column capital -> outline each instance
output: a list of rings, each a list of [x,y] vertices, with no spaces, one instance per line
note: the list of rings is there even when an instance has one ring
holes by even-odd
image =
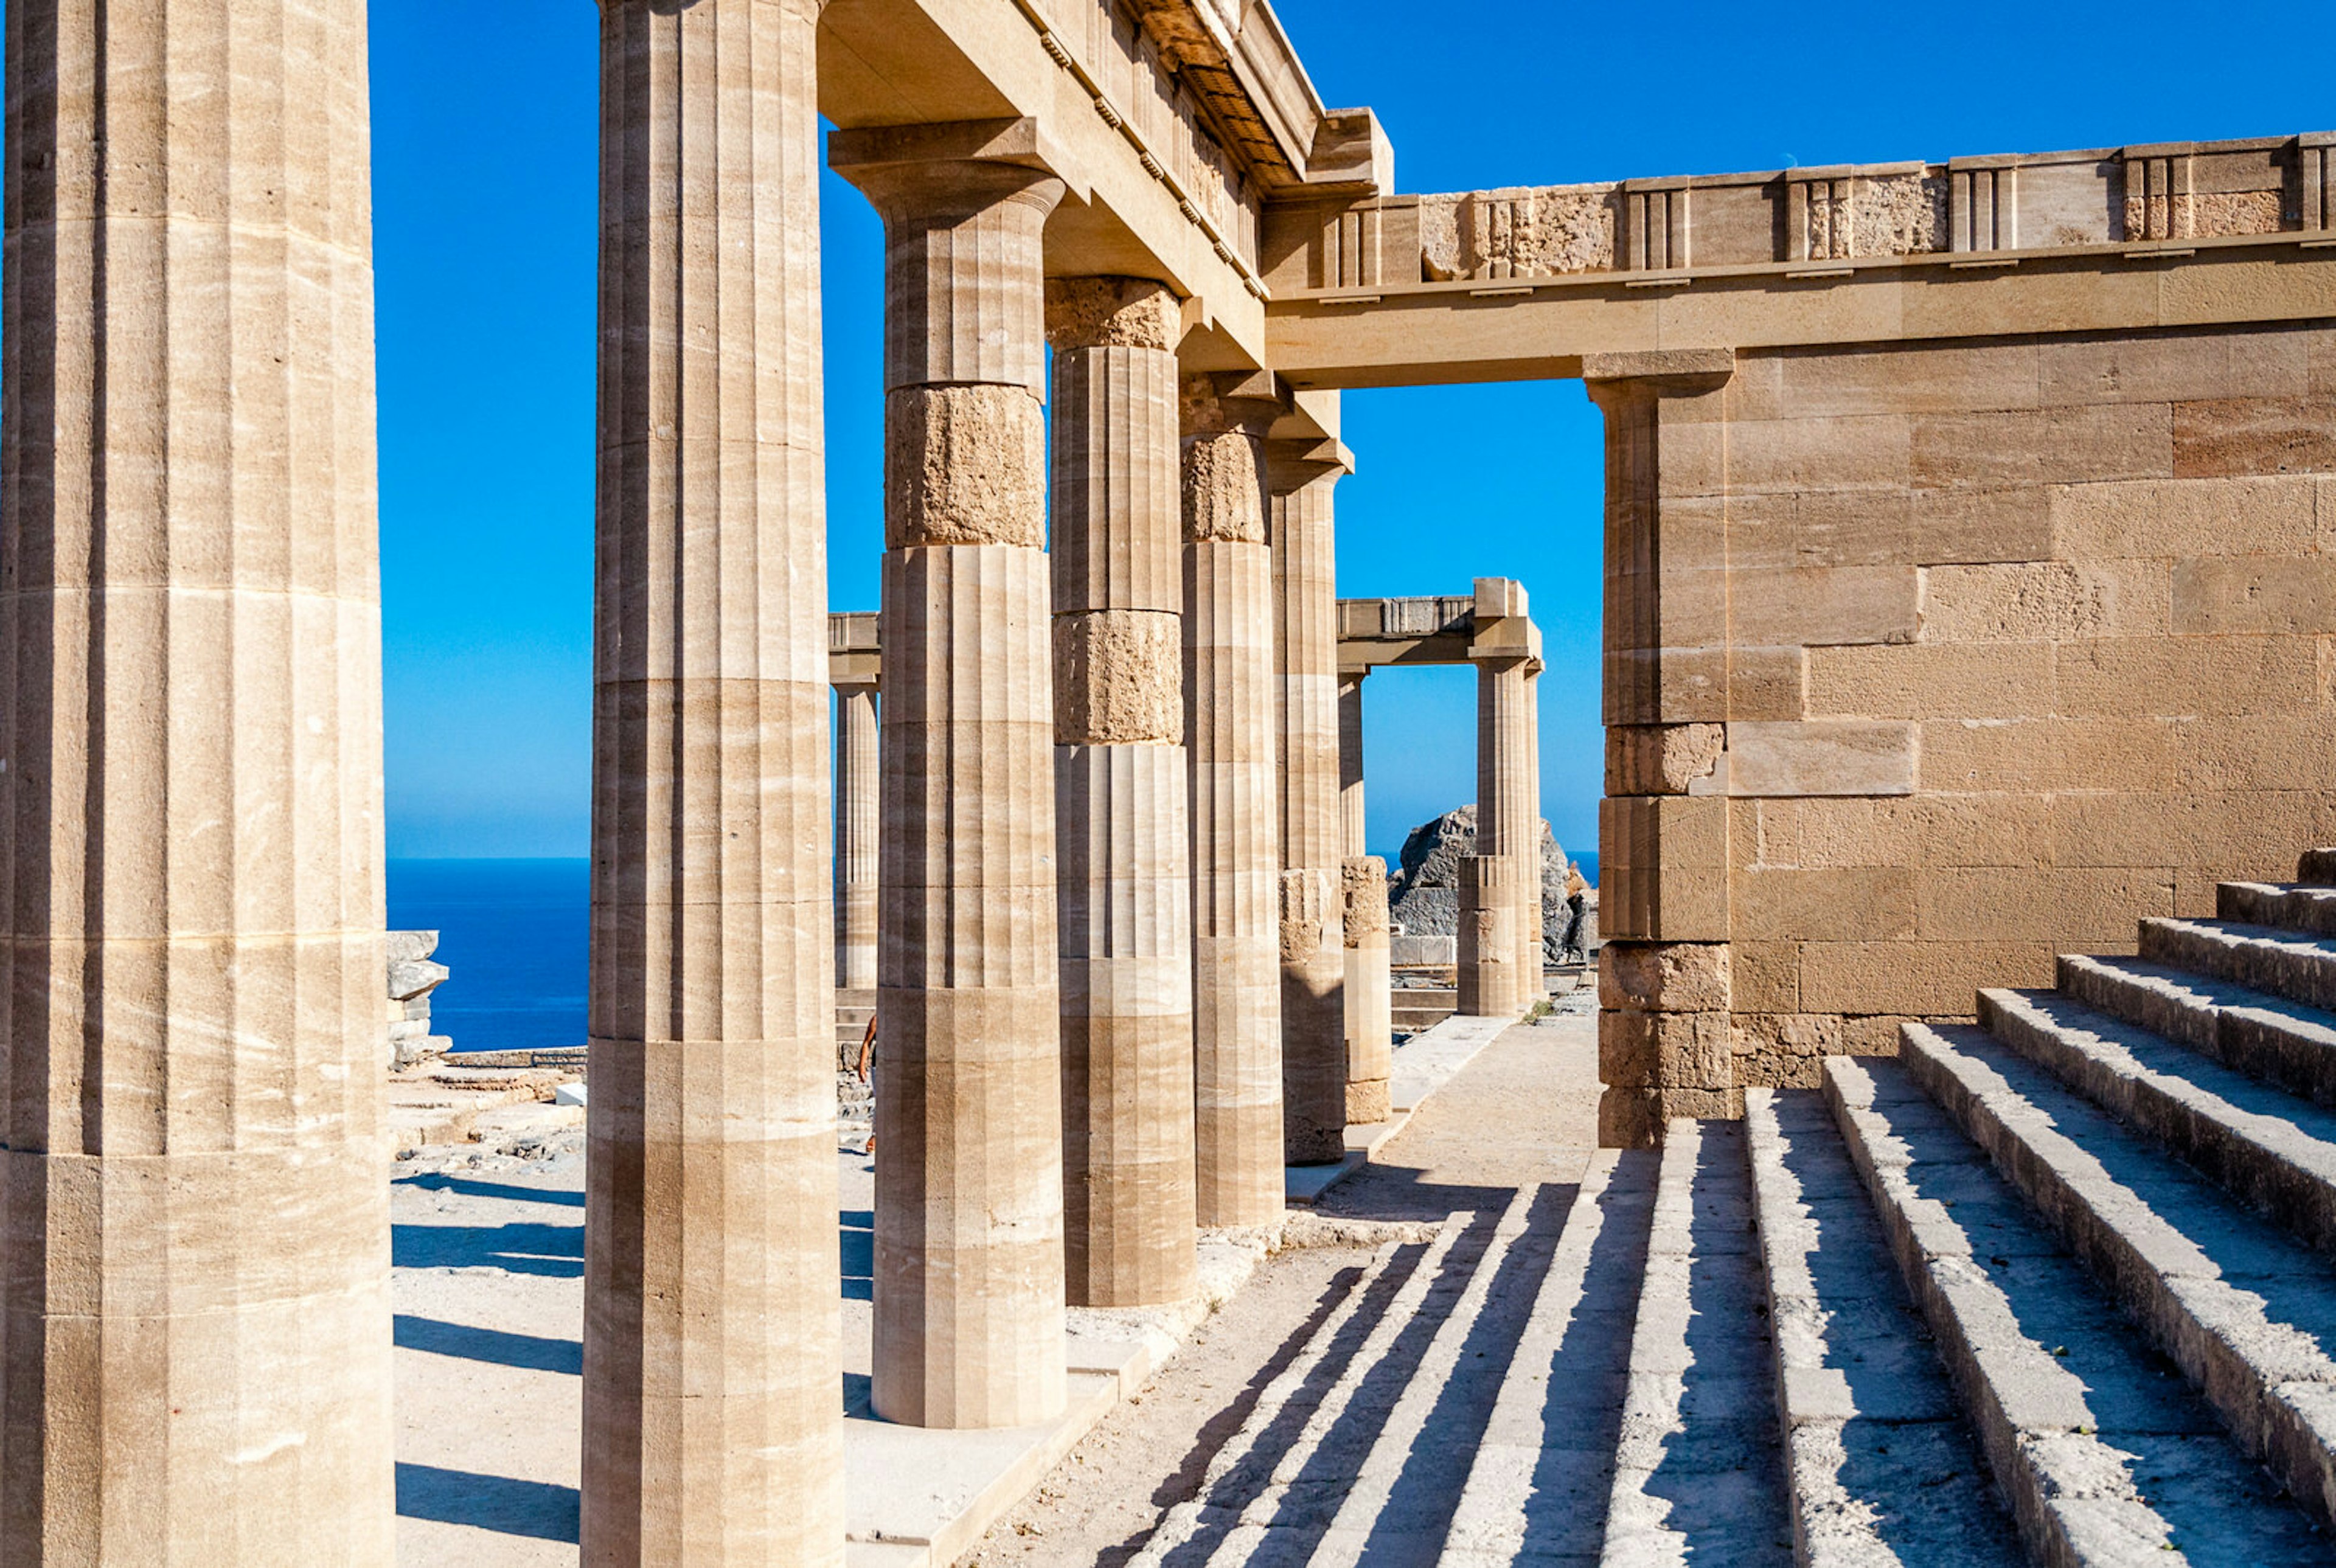
[[[1606,396],[1631,392],[1692,395],[1716,391],[1733,378],[1737,355],[1732,347],[1701,349],[1659,350],[1584,355],[1582,373],[1591,400],[1602,405]]]
[[[1275,439],[1267,443],[1268,483],[1275,496],[1290,495],[1319,482],[1328,488],[1357,470],[1352,452],[1336,439]]]
[[[1290,391],[1270,372],[1202,372],[1184,376],[1182,390],[1183,428],[1188,436],[1241,434],[1262,443],[1275,422],[1290,407]]]
[[[828,139],[828,166],[866,194],[886,223],[942,224],[959,221],[1011,200],[1040,204],[1049,213],[1067,190],[1058,171],[1066,162],[1030,117],[837,130]]]
[[[1136,277],[1097,276],[1050,278],[1046,282],[1046,331],[1048,343],[1058,352],[1106,347],[1123,347],[1173,352],[1182,335],[1182,302],[1166,283]]]

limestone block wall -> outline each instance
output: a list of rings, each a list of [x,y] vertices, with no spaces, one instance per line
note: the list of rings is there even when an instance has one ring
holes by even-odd
[[[1969,1016],[1978,986],[2049,984],[2058,951],[2130,951],[2137,916],[2211,913],[2217,880],[2282,877],[2299,850],[2336,830],[2336,323],[2109,338],[2068,336],[1723,356],[1624,356],[1590,367],[1609,424],[1608,797],[1604,809],[1603,1134],[1610,1143],[1645,1143],[1669,1115],[1737,1115],[1746,1085],[1813,1085],[1823,1054],[1892,1052],[1903,1019]]]

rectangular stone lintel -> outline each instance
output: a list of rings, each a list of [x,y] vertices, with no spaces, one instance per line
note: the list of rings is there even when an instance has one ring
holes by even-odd
[[[1728,724],[1726,774],[1729,794],[1738,797],[1888,796],[1913,794],[1920,741],[1917,726],[1906,721],[1851,719]]]
[[[1734,375],[1736,351],[1731,347],[1721,347],[1584,354],[1582,357],[1582,378],[1589,381],[1652,378],[1667,380],[1711,380],[1715,385]]]

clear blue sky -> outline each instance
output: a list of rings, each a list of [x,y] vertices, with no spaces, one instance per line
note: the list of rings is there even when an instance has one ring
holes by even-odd
[[[588,845],[598,8],[586,0],[374,0],[374,68],[390,850],[393,855],[580,855]],[[1971,4],[1952,11],[1824,1],[1798,6],[1518,5],[1464,9],[1448,31],[1414,0],[1283,0],[1279,11],[1329,104],[1374,106],[1393,137],[1401,187],[1426,190],[2272,134],[2336,126],[2336,92],[2307,59],[2310,8],[2295,1],[2190,6]],[[1545,632],[1543,809],[1569,850],[1593,848],[1602,744],[1598,727],[1600,420],[1573,383],[1350,394],[1346,433],[1361,472],[1341,487],[1339,586],[1346,595],[1461,590],[1475,574],[1522,578]],[[857,192],[829,180],[826,224],[832,596],[837,608],[874,608],[881,532],[878,224]],[[1474,796],[1473,677],[1456,671],[1379,675],[1369,683],[1371,843],[1392,852],[1407,825]]]

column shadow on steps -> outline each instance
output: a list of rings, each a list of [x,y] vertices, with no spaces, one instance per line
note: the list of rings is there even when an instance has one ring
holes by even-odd
[[[1394,1261],[1368,1286],[1357,1311],[1348,1320],[1316,1366],[1270,1420],[1250,1454],[1213,1487],[1204,1487],[1206,1469],[1215,1456],[1250,1420],[1263,1392],[1312,1342],[1327,1319],[1347,1295],[1358,1271],[1348,1271],[1339,1277],[1346,1284],[1325,1291],[1318,1310],[1251,1382],[1241,1398],[1209,1424],[1173,1480],[1155,1493],[1154,1503],[1164,1510],[1186,1500],[1197,1501],[1208,1511],[1194,1535],[1167,1553],[1163,1568],[1199,1568],[1212,1556],[1249,1505],[1262,1494],[1277,1466],[1299,1439],[1326,1395],[1342,1379],[1360,1347],[1428,1249],[1423,1242],[1401,1247]],[[1099,1568],[1115,1568],[1140,1551],[1152,1533],[1149,1529],[1099,1562]]]
[[[1330,1526],[1387,1420],[1416,1372],[1438,1329],[1455,1309],[1501,1219],[1504,1204],[1478,1210],[1445,1256],[1445,1263],[1413,1316],[1403,1324],[1382,1357],[1354,1389],[1343,1409],[1282,1494],[1267,1524],[1275,1540],[1253,1561],[1301,1561]]]
[[[1856,1415],[1841,1427],[1842,1464],[1834,1477],[1843,1491],[1872,1510],[1867,1526],[1905,1568],[1959,1568],[1972,1563],[2019,1563],[2023,1554],[1975,1434],[1964,1417],[1927,1324],[1913,1304],[1867,1193],[1819,1092],[1784,1089],[1776,1094],[1773,1108],[1784,1138],[1783,1163],[1798,1187],[1796,1208],[1814,1232],[1815,1244],[1803,1256],[1818,1300],[1827,1315],[1825,1364],[1844,1377]]]
[[[573,1544],[579,1540],[580,1496],[578,1488],[453,1470],[400,1461],[395,1465],[396,1509],[400,1516],[479,1528],[500,1534]]]
[[[1640,1487],[1646,1496],[1670,1504],[1661,1524],[1688,1561],[1728,1564],[1729,1568],[1786,1567],[1795,1560],[1786,1475],[1776,1413],[1774,1348],[1749,1195],[1749,1174],[1740,1124],[1706,1124],[1695,1184],[1689,1271],[1688,1364],[1677,1408],[1679,1429],[1664,1436],[1658,1462]]]
[[[1521,1560],[1562,1559],[1595,1562],[1602,1545],[1627,1386],[1628,1364],[1638,1298],[1646,1266],[1659,1156],[1646,1152],[1623,1155],[1602,1202],[1602,1222],[1584,1268],[1582,1298],[1550,1362],[1540,1446],[1524,1501]]]
[[[394,1341],[398,1348],[516,1368],[581,1376],[581,1340],[515,1333],[400,1313],[394,1317]]]
[[[1439,1391],[1418,1438],[1362,1547],[1360,1561],[1371,1568],[1432,1568],[1440,1556],[1503,1383],[1558,1241],[1581,1189],[1572,1183],[1543,1185],[1529,1206],[1525,1231],[1511,1242],[1448,1378]]]

